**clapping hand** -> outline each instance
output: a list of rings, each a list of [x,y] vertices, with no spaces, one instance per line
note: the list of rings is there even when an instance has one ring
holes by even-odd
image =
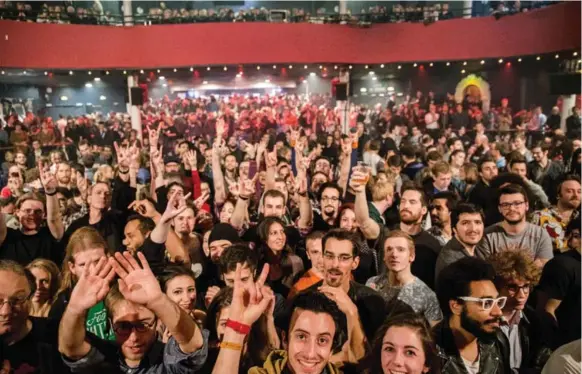
[[[58,185],[56,178],[50,171],[50,168],[41,161],[39,161],[38,166],[40,177],[41,182],[46,193],[51,194],[55,192]]]
[[[99,260],[97,264],[86,264],[82,274],[72,291],[68,307],[77,313],[82,314],[104,299],[110,289],[109,284],[116,274],[112,266],[108,261],[106,257],[102,256]]]
[[[148,262],[143,253],[137,251],[137,256],[141,264],[141,266],[131,254],[127,251],[123,253],[116,252],[114,257],[110,257],[109,262],[119,277],[119,290],[125,299],[131,302],[142,305],[146,307],[160,298],[163,297],[163,293],[157,280],[150,268]]]

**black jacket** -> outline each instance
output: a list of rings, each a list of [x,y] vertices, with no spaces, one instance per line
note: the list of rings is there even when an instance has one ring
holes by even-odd
[[[441,374],[466,374],[467,370],[456,346],[452,332],[449,326],[449,320],[446,318],[433,327],[433,333],[437,347],[437,355],[440,360]],[[497,342],[489,343],[478,341],[479,347],[479,373],[488,374],[511,374],[509,363],[509,355],[508,344],[506,347],[500,346]]]
[[[555,332],[553,331],[550,323],[542,321],[533,308],[527,305],[523,312],[524,314],[519,323],[518,327],[520,343],[522,354],[522,359],[519,373],[528,374],[540,373],[552,352],[550,346],[549,337],[554,336]],[[500,329],[497,333],[497,342],[505,350],[510,351],[510,346],[509,339]]]

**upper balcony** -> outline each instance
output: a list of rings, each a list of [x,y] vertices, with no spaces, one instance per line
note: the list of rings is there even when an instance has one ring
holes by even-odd
[[[24,22],[0,19],[1,45],[0,64],[2,68],[57,69],[131,69],[217,65],[295,63],[382,64],[412,62],[466,60],[543,54],[580,49],[580,2],[568,2],[522,12],[498,8],[496,15],[469,19],[458,18],[443,21],[443,4],[425,5],[426,9],[405,3],[404,8],[392,3],[346,2],[352,8],[342,15],[338,12],[340,4],[336,1],[298,2],[254,2],[266,9],[245,10],[234,6],[215,9],[209,6],[215,2],[188,2],[201,9],[181,9],[181,2],[167,2],[167,9],[146,7],[156,3],[133,1],[133,9],[126,13],[135,26],[109,27],[88,24],[124,25],[127,21],[120,13],[120,1],[102,2],[103,9],[83,8],[69,9],[59,6],[42,7],[43,3],[32,3],[29,10],[23,3],[20,9],[0,11],[0,17],[20,19]],[[268,8],[288,11],[288,22],[267,22]],[[463,2],[452,2],[450,11],[453,16],[460,16],[464,13]],[[236,22],[239,16],[246,22]]]

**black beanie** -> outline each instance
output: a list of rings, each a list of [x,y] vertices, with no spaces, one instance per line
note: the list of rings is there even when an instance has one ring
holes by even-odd
[[[214,226],[210,234],[208,242],[209,246],[213,242],[219,240],[227,240],[232,243],[236,243],[240,241],[238,233],[231,225],[224,223],[219,223]]]

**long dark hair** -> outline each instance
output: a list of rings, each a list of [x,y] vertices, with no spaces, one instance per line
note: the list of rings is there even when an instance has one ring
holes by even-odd
[[[371,350],[367,356],[361,362],[359,368],[362,374],[374,374],[383,373],[381,358],[382,348],[384,336],[391,327],[407,327],[416,331],[422,343],[422,347],[425,354],[425,366],[429,368],[428,374],[440,374],[440,362],[437,354],[436,345],[433,339],[429,324],[423,316],[413,312],[400,312],[390,315],[376,333]]]
[[[251,330],[246,341],[246,352],[243,354],[240,367],[248,369],[253,366],[262,365],[270,352],[270,349],[267,334],[267,322],[265,316],[263,315],[251,326]],[[233,289],[230,287],[225,287],[220,290],[213,299],[207,310],[207,316],[204,323],[204,328],[209,331],[209,346],[216,349],[222,338],[217,334],[218,320],[221,312],[225,307],[229,307],[232,303],[233,295]]]

